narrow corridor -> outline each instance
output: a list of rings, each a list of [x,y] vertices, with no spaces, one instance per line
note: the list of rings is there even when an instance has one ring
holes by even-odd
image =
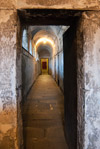
[[[24,141],[25,149],[68,149],[67,145],[66,144],[64,133],[64,125],[63,127],[64,119],[64,100],[63,95],[59,88],[56,84],[55,82],[50,75],[40,75],[33,86],[31,90],[23,107],[23,113],[24,133]]]

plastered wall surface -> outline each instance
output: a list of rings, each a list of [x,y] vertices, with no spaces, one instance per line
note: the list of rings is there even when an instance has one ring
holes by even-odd
[[[36,62],[35,58],[29,54],[26,50],[23,49],[22,64],[22,74],[23,78],[22,76],[23,91],[23,100],[26,100],[24,99],[28,93],[34,82],[37,78],[40,73],[39,69],[37,68],[41,65],[40,64],[39,62]]]
[[[57,53],[58,61],[58,69],[57,67],[58,71],[58,76],[57,76],[59,80],[59,87],[60,87],[62,91],[64,91],[64,87],[63,82],[64,84],[63,80],[64,82],[64,56],[63,51],[64,53],[63,48],[63,35],[64,31],[60,31],[59,33],[58,31],[58,38],[59,44]],[[66,30],[67,30],[67,29],[66,28]]]
[[[16,49],[17,51],[16,44],[16,32],[17,34],[16,27],[16,12],[12,10],[0,10],[0,148],[8,148],[10,149],[17,148],[17,136],[16,138],[17,130],[17,113],[16,96]]]
[[[80,137],[78,137],[78,148],[91,149],[99,149],[100,147],[100,143],[99,145],[100,139],[100,99],[100,92],[99,90],[100,86],[100,82],[99,75],[100,71],[99,67],[100,61],[100,41],[99,43],[100,35],[100,12],[86,12],[88,13],[83,13],[82,18],[79,29],[77,41],[79,48],[77,53],[78,55],[78,66],[79,64],[78,70],[78,74],[77,72],[78,80],[77,78],[78,84],[78,111],[77,115],[78,123],[78,136],[82,136]],[[88,25],[91,24],[91,27]]]
[[[57,30],[56,33],[57,37],[54,42],[55,42],[56,47],[54,51],[55,51],[52,57],[51,56],[49,63],[50,61],[50,65],[49,69],[50,75],[51,73],[53,77],[63,92],[63,86],[64,76],[63,63],[64,59],[63,54],[63,32],[64,32],[61,26],[60,30]],[[67,28],[66,29],[67,31]]]
[[[84,22],[83,20],[83,24],[84,36],[83,34],[84,43],[83,47],[84,53],[84,67],[85,75],[84,73],[85,81],[84,79],[85,87],[85,133],[84,148],[89,148],[87,149],[95,148],[99,149],[100,147],[100,108],[100,69],[100,30],[100,12],[95,13],[97,12],[91,13],[92,12],[88,12],[83,14]],[[90,28],[88,24],[91,24],[91,28]]]

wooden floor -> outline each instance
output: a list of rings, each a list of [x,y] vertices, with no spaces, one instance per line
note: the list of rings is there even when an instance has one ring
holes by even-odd
[[[64,135],[63,121],[64,117],[64,102],[63,95],[59,88],[54,81],[51,76],[47,75],[40,75],[39,77],[32,88],[30,92],[26,102],[23,107],[23,114],[24,134],[24,148],[27,149],[68,149],[68,147],[67,147]]]

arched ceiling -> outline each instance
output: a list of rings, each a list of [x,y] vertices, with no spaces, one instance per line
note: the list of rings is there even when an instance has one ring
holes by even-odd
[[[58,34],[61,30],[62,32],[69,27],[66,27],[68,26],[62,28],[62,26],[30,26],[28,30],[28,34],[29,34],[35,46],[35,47],[37,53],[41,53],[42,49],[43,50],[47,51],[46,50],[50,53],[50,57],[52,55],[53,51],[58,43]]]
[[[41,30],[39,31],[35,34],[33,38],[34,42],[36,42],[39,38],[43,38],[43,37],[52,39],[53,40],[54,40],[58,37],[52,32],[44,30]]]
[[[48,50],[44,49],[43,49],[39,51],[38,54],[40,58],[49,58],[50,56],[50,52]]]
[[[61,30],[62,26],[52,26],[48,25],[50,26],[31,26],[29,27],[29,31],[28,31],[30,35],[31,33],[31,36],[33,39],[36,34],[37,33],[42,30],[49,32],[47,33],[54,35],[52,36],[57,36],[57,33]]]
[[[31,32],[33,41],[36,46],[37,52],[38,53],[43,50],[47,51],[51,54],[48,54],[51,56],[52,55],[55,41],[56,37],[57,38],[53,31],[50,27],[37,27],[39,28],[34,28],[36,29]]]
[[[53,50],[51,46],[49,45],[42,45],[42,44],[37,48],[37,52],[40,53],[44,50],[47,51],[46,54],[48,51],[50,57],[51,55],[52,57],[52,50]]]

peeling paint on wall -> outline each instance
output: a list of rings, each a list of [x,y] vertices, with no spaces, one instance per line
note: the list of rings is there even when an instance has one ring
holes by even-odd
[[[87,84],[86,79],[85,77],[85,148],[92,149],[93,147],[93,149],[97,148],[98,149],[100,148],[100,143],[99,145],[100,139],[100,76],[100,54],[100,12],[89,12],[85,14],[83,26],[84,34],[84,64],[85,76],[87,75],[89,79]],[[91,24],[91,27],[88,26],[88,24]]]
[[[83,44],[81,47],[81,51],[79,52],[78,53],[78,63],[80,67],[79,66],[78,77],[78,97],[81,97],[79,98],[78,99],[78,135],[81,136],[79,135],[83,136],[81,140],[80,141],[78,137],[78,148],[82,148],[83,145],[84,149],[99,149],[100,147],[100,143],[99,145],[100,139],[100,99],[100,76],[99,78],[100,70],[100,66],[99,68],[100,62],[100,12],[96,11],[98,12],[87,12],[83,13],[82,18],[80,32],[77,36],[82,35],[79,37],[82,37],[78,41],[78,43],[81,39]],[[83,53],[83,54],[80,58],[81,53]],[[83,144],[81,147],[81,143],[83,142]],[[91,24],[91,26],[88,25]],[[82,78],[83,75],[83,80]],[[81,130],[82,127],[82,132]],[[79,86],[80,84],[80,88]],[[82,114],[83,112],[83,116]]]
[[[16,136],[17,128],[17,111],[16,106],[17,108],[16,101],[16,27],[14,26],[16,21],[16,16],[15,12],[11,10],[12,11],[1,10],[0,17],[0,57],[1,62],[0,65],[0,105],[0,148],[7,148],[11,149],[16,147],[14,146],[17,146],[17,140]],[[4,15],[4,20],[3,18]]]

